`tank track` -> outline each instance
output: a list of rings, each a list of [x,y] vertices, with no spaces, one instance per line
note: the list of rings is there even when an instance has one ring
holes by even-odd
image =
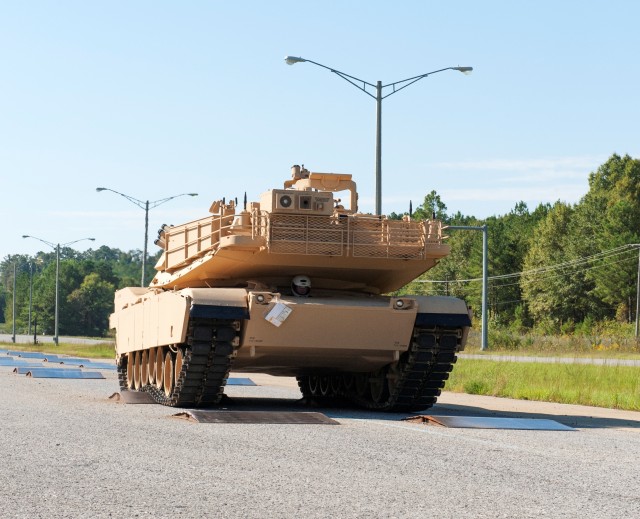
[[[137,390],[149,393],[158,404],[174,407],[200,407],[218,404],[221,399],[235,354],[233,343],[237,333],[234,321],[209,319],[194,319],[190,322],[186,342],[171,349],[175,363],[177,349],[181,350],[183,358],[181,371],[175,377],[173,388],[169,395],[154,384],[145,383]],[[137,391],[128,385],[127,368],[128,357],[123,357],[118,369],[118,378],[121,391]],[[168,347],[161,347],[159,351],[168,352]]]
[[[298,377],[298,384],[305,400],[328,405],[344,403],[345,401],[370,410],[405,412],[424,410],[432,406],[436,401],[457,359],[456,355],[461,329],[435,328],[414,328],[411,347],[401,355],[399,361],[386,366],[377,372],[370,373],[314,374]]]

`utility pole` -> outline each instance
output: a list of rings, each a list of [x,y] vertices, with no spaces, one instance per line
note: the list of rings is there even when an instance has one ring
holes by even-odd
[[[382,215],[381,200],[381,146],[382,100],[418,81],[434,74],[448,70],[455,70],[467,75],[471,73],[473,69],[472,67],[448,67],[384,85],[379,80],[375,84],[368,82],[314,61],[300,57],[290,56],[285,56],[285,63],[289,65],[300,63],[308,62],[328,70],[345,80],[372,98],[376,101],[376,139],[375,162],[375,215]],[[383,89],[390,88],[392,90],[383,96]],[[366,88],[375,89],[375,95]]]
[[[55,244],[34,236],[28,235],[23,235],[22,238],[31,238],[39,241],[49,246],[55,251],[56,255],[55,293],[55,313],[54,322],[55,334],[53,340],[57,347],[59,343],[59,295],[60,289],[59,284],[60,256],[61,244],[59,243]],[[85,240],[94,241],[96,240],[93,238],[84,238],[74,241],[62,244],[63,247]]]
[[[16,269],[16,264],[14,261],[13,278],[13,294],[12,319],[13,323],[12,330],[12,342],[15,343],[16,341]]]
[[[145,229],[142,260],[141,287],[145,287],[146,283],[145,279],[147,258],[148,251],[147,249],[149,218],[149,210],[169,201],[182,196],[197,196],[197,193],[184,193],[158,200],[153,201],[145,200],[147,201],[140,200],[106,187],[97,187],[96,192],[109,191],[125,198],[145,211]]]
[[[638,245],[638,269],[637,276],[636,299],[636,310],[635,333],[635,337],[638,338],[640,329],[639,328],[640,299],[640,245]]]
[[[483,248],[482,271],[482,293],[481,297],[482,301],[482,325],[481,348],[482,352],[488,350],[488,317],[487,308],[488,264],[488,228],[486,224],[482,226],[447,226],[446,228],[450,230],[471,230],[482,231],[483,235]]]
[[[28,324],[28,335],[31,335],[31,329],[32,307],[32,297],[33,275],[33,263],[29,262],[30,279],[29,288],[29,301]]]

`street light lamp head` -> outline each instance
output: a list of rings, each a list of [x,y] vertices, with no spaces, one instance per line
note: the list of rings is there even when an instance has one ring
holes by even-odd
[[[466,75],[470,75],[473,70],[473,67],[453,67],[453,69],[461,72]]]
[[[195,196],[198,196],[198,193],[188,193],[188,196],[193,196],[191,197]]]
[[[99,192],[106,190],[106,188],[102,187],[98,187],[97,186],[96,191]]]
[[[288,56],[286,56],[285,59],[286,64],[291,65],[296,64],[294,63],[306,62],[306,60],[300,57]]]
[[[27,235],[22,235],[22,238],[28,238],[31,236]]]

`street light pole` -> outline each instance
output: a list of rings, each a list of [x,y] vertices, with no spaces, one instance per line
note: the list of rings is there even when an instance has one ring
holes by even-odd
[[[472,230],[481,231],[483,234],[483,247],[482,270],[481,316],[482,323],[481,336],[481,350],[485,352],[488,348],[488,229],[487,224],[480,226],[447,226],[446,229],[451,230]]]
[[[28,323],[28,335],[31,335],[31,328],[32,306],[32,297],[33,275],[33,263],[29,262],[30,277],[29,290],[29,300]]]
[[[376,152],[375,185],[375,213],[380,216],[381,213],[381,121],[382,99],[382,85],[381,81],[377,81],[376,88]]]
[[[344,79],[351,84],[371,97],[376,100],[376,163],[375,182],[376,186],[375,202],[376,206],[375,211],[377,215],[382,215],[381,204],[381,116],[382,100],[420,80],[431,75],[448,70],[455,70],[469,75],[473,69],[472,67],[448,67],[384,85],[379,80],[375,85],[319,63],[300,57],[288,56],[284,58],[287,65],[293,65],[297,63],[308,62],[328,70]],[[391,86],[392,91],[385,95],[382,95],[382,90]],[[376,95],[371,94],[367,89],[369,87],[376,90]]]
[[[57,346],[59,342],[59,278],[60,256],[60,250],[61,246],[67,246],[84,240],[95,241],[95,238],[83,238],[62,244],[59,243],[55,244],[34,236],[28,235],[23,235],[22,238],[31,238],[39,241],[54,249],[56,253],[56,264],[55,287],[54,325],[54,342]]]
[[[96,192],[109,191],[125,198],[145,211],[145,228],[142,263],[141,287],[145,287],[145,279],[148,238],[148,224],[149,210],[154,208],[173,199],[183,196],[198,196],[198,193],[184,193],[161,199],[149,202],[149,200],[143,201],[106,187],[97,187]]]
[[[12,317],[12,342],[15,343],[16,341],[16,283],[16,264],[14,261],[13,278],[13,294]]]
[[[55,290],[55,328],[54,343],[58,346],[59,336],[59,276],[60,254],[60,245],[59,242],[56,246],[56,267]]]
[[[635,336],[638,340],[640,329],[640,323],[639,319],[640,309],[640,246],[638,246],[638,267],[637,274],[636,297],[636,311],[635,332]]]
[[[148,250],[148,231],[149,209],[149,202],[148,199],[145,203],[145,229],[144,246],[142,262],[141,288],[145,286],[146,263]]]

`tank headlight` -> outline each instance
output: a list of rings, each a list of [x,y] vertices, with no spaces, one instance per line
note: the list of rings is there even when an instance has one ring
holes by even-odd
[[[404,301],[400,300],[397,300],[395,303],[396,308],[400,308],[399,309],[404,307]]]
[[[260,294],[256,296],[256,299],[258,303],[262,303],[266,300],[265,299],[264,295]]]
[[[292,197],[288,195],[284,195],[279,198],[279,203],[282,208],[287,208],[291,207],[292,203]]]

